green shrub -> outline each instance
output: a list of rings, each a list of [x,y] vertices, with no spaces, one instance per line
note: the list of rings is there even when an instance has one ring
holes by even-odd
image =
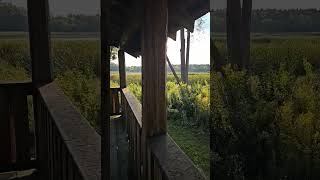
[[[320,168],[320,151],[319,140],[320,125],[319,121],[320,113],[319,109],[320,91],[320,75],[310,63],[304,59],[300,59],[299,64],[302,64],[302,71],[296,71],[289,68],[291,63],[287,61],[280,62],[276,69],[267,66],[261,71],[248,73],[244,71],[235,70],[229,65],[224,68],[223,75],[219,72],[213,72],[212,92],[213,110],[213,127],[212,132],[215,136],[213,141],[215,147],[219,147],[213,152],[216,172],[223,178],[244,178],[253,177],[256,179],[277,177],[281,179],[286,177],[290,179],[302,179],[308,175],[313,177],[310,179],[316,179],[320,176],[319,172]]]

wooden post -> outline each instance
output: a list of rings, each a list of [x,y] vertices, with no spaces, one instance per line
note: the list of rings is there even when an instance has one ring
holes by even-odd
[[[166,49],[167,35],[168,13],[167,0],[160,0],[156,1],[150,0],[145,0],[145,9],[143,29],[142,44],[142,94],[142,122],[143,134],[147,137],[166,133],[167,131],[166,87]]]
[[[120,49],[118,52],[119,68],[120,85],[120,88],[126,88],[127,84],[126,86],[126,74],[125,59],[125,53],[124,51]]]
[[[177,84],[181,85],[180,82],[180,80],[178,76],[175,71],[175,70],[168,57],[166,57],[168,64],[177,82]]]
[[[100,80],[101,78],[101,107],[100,114],[101,112],[100,121],[102,135],[101,142],[101,153],[102,161],[101,159],[102,176],[102,180],[110,180],[110,108],[111,110],[110,103],[111,98],[110,95],[110,54],[109,35],[110,25],[109,27],[110,21],[110,12],[111,0],[100,0],[101,11],[100,24],[101,38],[101,75]]]
[[[30,48],[32,63],[32,79],[34,87],[38,87],[46,84],[52,82],[53,78],[52,72],[51,53],[51,46],[49,30],[48,26],[49,14],[49,9],[48,0],[28,0],[28,16],[29,30]]]
[[[181,61],[181,78],[184,83],[186,83],[186,69],[185,54],[185,40],[184,29],[183,27],[180,31],[181,47],[180,51]]]
[[[241,44],[242,50],[242,65],[247,68],[250,64],[250,43],[251,37],[250,39],[251,25],[252,6],[252,0],[245,0],[243,1],[242,14],[242,46]]]
[[[40,111],[37,88],[48,83],[52,82],[53,78],[52,71],[51,54],[50,43],[50,37],[48,24],[49,18],[49,7],[48,0],[28,0],[28,17],[29,31],[30,47],[30,51],[32,62],[32,81],[34,92],[33,91],[34,113],[35,123],[36,145],[36,156],[38,164],[40,175],[42,179],[48,179],[48,171],[49,167],[47,153],[47,142],[45,134],[44,123],[39,117]]]
[[[186,80],[186,83],[188,83],[189,66],[190,48],[190,40],[191,34],[189,30],[187,30],[187,42],[186,57],[186,66],[185,70],[186,70],[185,75],[186,77],[185,76]]]
[[[144,0],[144,13],[143,18],[144,18],[142,30],[142,104],[142,132],[141,149],[143,157],[142,179],[145,180],[152,179],[152,174],[150,171],[150,158],[146,144],[147,144],[147,137],[163,134],[167,133],[167,120],[166,97],[166,48],[167,36],[168,14],[168,0],[159,0],[155,1],[151,0]]]
[[[227,0],[227,34],[228,52],[230,60],[231,63],[240,67],[242,63],[241,54],[241,7],[240,0]]]

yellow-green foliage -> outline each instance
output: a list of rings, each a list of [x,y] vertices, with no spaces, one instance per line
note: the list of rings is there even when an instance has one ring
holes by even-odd
[[[19,80],[28,80],[30,79],[27,74],[26,70],[20,67],[15,67],[6,63],[1,63],[1,58],[0,60],[0,81]]]
[[[80,72],[76,71],[68,71],[63,74],[57,75],[56,82],[68,97],[83,116],[89,121],[92,126],[97,128],[97,120],[100,107],[99,102],[100,97],[99,94],[99,80],[94,77],[85,75]]]
[[[52,58],[55,81],[60,87],[76,108],[90,123],[93,127],[98,128],[100,105],[100,95],[99,70],[99,42],[94,40],[78,40],[74,41],[60,40],[52,40]],[[173,75],[169,73],[167,82],[168,98],[168,106],[170,126],[169,131],[187,153],[200,167],[204,169],[206,174],[209,174],[209,150],[208,146],[209,141],[208,132],[208,120],[209,104],[208,97],[209,88],[208,84],[209,80],[209,74],[190,74],[189,77],[190,86],[182,85],[182,87],[176,84]],[[4,78],[12,80],[22,80],[31,77],[31,63],[29,53],[28,41],[13,40],[7,41],[1,41],[0,46],[0,78]],[[141,74],[127,74],[127,81],[128,87],[141,102],[142,91],[141,90]],[[119,76],[112,73],[110,87],[119,87]],[[198,148],[193,146],[195,141],[203,147]],[[179,137],[182,133],[189,135],[184,135],[184,139]],[[194,129],[190,132],[190,125]]]
[[[177,123],[184,126],[193,126],[202,127],[203,131],[208,131],[209,101],[209,85],[207,81],[200,79],[197,81],[193,81],[196,82],[189,85],[183,84],[179,85],[174,81],[168,81],[166,85],[167,92],[168,112],[168,119]],[[141,101],[142,95],[141,82],[138,77],[138,75],[132,75],[130,73],[127,77],[129,80],[130,76],[135,76],[132,79],[136,78],[136,81],[132,81],[128,86],[129,90]],[[113,81],[111,81],[111,86],[115,87],[119,86],[116,78],[113,78]],[[206,76],[210,76],[207,73]]]
[[[214,147],[220,147],[214,152],[215,169],[222,178],[234,177],[241,178],[254,177],[254,179],[269,178],[275,175],[274,169],[280,169],[278,176],[280,180],[286,177],[290,179],[303,179],[309,173],[313,174],[311,179],[318,179],[320,167],[320,148],[319,144],[320,140],[320,113],[319,109],[320,103],[320,74],[306,59],[302,58],[295,61],[302,66],[292,67],[290,61],[285,60],[280,62],[271,69],[267,64],[261,67],[260,71],[254,71],[249,73],[244,70],[235,70],[228,64],[223,71],[223,75],[219,72],[213,72],[212,92],[213,110],[213,127],[212,131],[215,135]],[[270,63],[265,60],[264,63]],[[249,171],[254,174],[248,174]],[[228,174],[225,172],[233,172]]]

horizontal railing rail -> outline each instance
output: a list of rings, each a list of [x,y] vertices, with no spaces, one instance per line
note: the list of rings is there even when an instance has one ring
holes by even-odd
[[[127,122],[127,127],[129,142],[129,164],[130,168],[129,175],[132,175],[136,179],[150,179],[173,180],[204,180],[206,179],[204,175],[194,164],[189,157],[185,154],[168,134],[161,135],[148,138],[144,142],[142,134],[142,106],[135,96],[126,88],[122,89],[123,107],[126,110],[123,114]]]
[[[29,166],[35,164],[31,162],[31,155],[32,143],[33,139],[29,127],[28,110],[29,112],[28,105],[27,96],[32,94],[32,83],[28,81],[0,81],[0,140],[1,144],[0,153],[0,172],[16,170],[20,169],[31,168]]]
[[[45,172],[40,172],[48,177],[45,178],[53,180],[56,179],[99,180],[101,179],[101,138],[97,133],[81,115],[75,109],[73,105],[69,102],[64,94],[57,87],[53,82],[38,89],[38,93],[36,97],[37,105],[36,109],[38,122],[38,138],[39,162]]]

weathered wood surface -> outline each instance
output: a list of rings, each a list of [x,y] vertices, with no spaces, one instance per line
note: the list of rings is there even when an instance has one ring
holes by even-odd
[[[241,56],[241,7],[240,0],[227,0],[227,36],[228,52],[230,60],[231,63],[236,65],[238,64],[240,65],[242,61]]]
[[[168,0],[159,0],[157,1],[147,0],[145,1],[142,46],[142,94],[143,98],[142,103],[142,125],[144,136],[151,136],[166,133],[167,129],[167,118],[166,95],[166,58],[167,44],[166,46],[167,38],[168,14]]]
[[[162,135],[148,138],[148,148],[150,148],[151,156],[148,161],[153,161],[157,168],[152,170],[152,174],[159,174],[158,169],[160,169],[160,173],[163,179],[172,180],[204,180],[206,179],[203,173],[200,172],[191,160],[179,147],[167,133],[166,135]]]
[[[180,79],[176,73],[176,72],[169,59],[168,56],[166,57],[169,67],[171,70],[177,82],[177,84],[181,85],[180,84],[181,80]]]
[[[186,73],[186,59],[185,42],[185,37],[184,28],[180,30],[180,35],[181,45],[180,52],[181,68],[181,78],[184,83],[186,83],[187,74]]]
[[[144,20],[143,19],[143,6],[144,0],[112,0],[111,14],[112,18],[110,23],[111,27],[111,39],[112,45],[121,48],[125,51],[133,56],[138,57],[141,53],[141,38],[142,28]],[[169,0],[168,3],[168,34],[172,39],[176,39],[176,33],[180,28],[185,28],[193,32],[194,26],[194,21],[209,12],[209,0]]]
[[[5,170],[9,170],[5,167],[11,167],[13,168],[17,165],[26,163],[30,161],[31,156],[30,152],[31,148],[31,138],[29,129],[28,112],[27,96],[32,94],[32,86],[30,82],[6,81],[5,83],[3,80],[0,84],[0,140],[1,144],[0,153],[0,171]]]
[[[142,176],[142,160],[141,155],[143,154],[142,149],[141,139],[142,131],[142,107],[140,103],[136,97],[126,88],[122,90],[122,96],[124,100],[123,102],[124,102],[123,106],[126,110],[123,117],[123,119],[124,117],[127,124],[127,131],[129,143],[128,146],[128,177],[132,177],[134,179],[140,180]]]
[[[37,160],[39,164],[38,167],[41,174],[40,176],[45,176],[48,172],[48,167],[42,166],[46,161],[47,157],[45,147],[47,143],[43,134],[45,134],[44,129],[39,128],[43,125],[42,120],[40,116],[40,108],[36,94],[36,88],[40,87],[53,81],[52,61],[51,56],[51,47],[49,27],[49,5],[48,0],[28,0],[27,3],[29,32],[30,48],[30,53],[32,61],[32,81],[34,92],[33,96],[34,108],[35,129],[36,143],[36,154]]]
[[[142,128],[142,106],[138,99],[132,94],[128,88],[124,88],[126,89],[122,89],[122,96],[125,98],[128,108],[126,112],[132,113],[135,119],[141,128]]]
[[[121,123],[123,121],[121,116],[113,116],[112,118],[111,116],[110,127],[111,151],[110,158],[111,156],[111,162],[110,160],[111,166],[111,180],[124,180],[128,179],[128,168],[127,170],[128,164],[128,144],[126,128],[124,128],[125,124]]]
[[[126,83],[126,73],[125,58],[125,52],[123,50],[119,50],[118,52],[119,68],[120,85],[120,88],[126,88],[127,84]]]
[[[120,88],[111,88],[110,91],[111,100],[110,103],[111,111],[111,115],[120,115],[121,113],[120,96]]]
[[[102,160],[102,175],[101,180],[110,180],[110,121],[111,109],[110,105],[111,101],[110,92],[110,49],[111,39],[110,33],[111,29],[110,22],[111,18],[110,14],[111,6],[111,0],[101,0],[100,3],[101,14],[100,17],[100,33],[101,37],[100,38],[101,57],[100,61],[101,67],[100,71],[101,73],[100,77],[101,81],[101,97],[100,124],[102,135],[101,141],[102,148],[101,152]]]
[[[34,86],[40,86],[52,82],[53,78],[51,53],[51,49],[50,34],[48,25],[49,17],[49,7],[48,0],[27,0],[28,9],[28,19],[29,29],[30,47],[30,51],[32,62],[32,81],[34,84]]]
[[[141,104],[128,89],[122,89],[123,98],[125,98],[125,105],[126,109],[125,116],[128,126],[127,130],[129,142],[129,154],[128,161],[129,167],[128,176],[134,179],[148,179],[171,180],[204,180],[205,176],[200,172],[190,159],[178,146],[168,134],[165,134],[147,138],[147,142],[144,144],[143,140],[141,123],[142,113]],[[143,158],[145,157],[147,162],[143,164]],[[146,148],[145,153],[143,153],[142,148]]]
[[[187,32],[187,41],[186,56],[186,80],[187,84],[189,80],[188,76],[189,72],[189,67],[190,51],[190,43],[191,33],[188,29]]]
[[[38,89],[37,97],[39,107],[39,116],[42,120],[39,128],[44,129],[41,135],[47,143],[39,145],[45,146],[45,156],[47,159],[41,165],[48,168],[48,173],[44,179],[69,179],[92,180],[101,180],[101,138],[96,132],[67,99],[65,95],[57,87],[53,82]]]

